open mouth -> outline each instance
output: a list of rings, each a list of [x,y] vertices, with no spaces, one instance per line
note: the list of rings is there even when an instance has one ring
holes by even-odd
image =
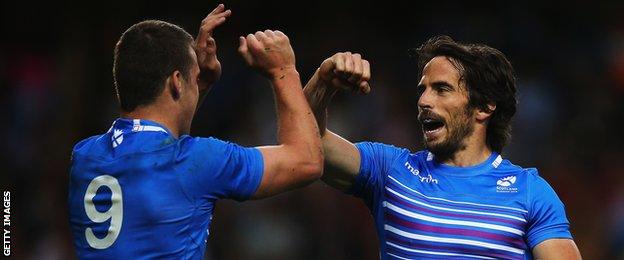
[[[426,132],[433,132],[440,129],[444,126],[444,124],[441,120],[433,119],[429,119],[429,118],[421,121],[423,129]]]
[[[443,120],[432,115],[424,115],[419,118],[422,125],[423,132],[426,134],[431,134],[438,131],[442,129],[445,125]]]

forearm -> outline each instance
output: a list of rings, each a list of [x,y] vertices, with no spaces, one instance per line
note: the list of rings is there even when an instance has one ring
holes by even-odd
[[[337,89],[333,88],[329,88],[319,79],[317,71],[312,77],[305,86],[304,91],[305,96],[313,113],[319,128],[319,133],[321,137],[325,136],[326,129],[327,113],[327,108],[333,97],[336,93]]]
[[[292,69],[277,74],[271,81],[274,91],[277,110],[278,126],[278,141],[280,145],[292,148],[294,154],[302,153],[306,160],[311,159],[317,162],[322,161],[322,150],[319,138],[319,128],[303,94],[301,88],[301,83],[299,75],[296,70]]]
[[[318,70],[309,81],[304,89],[304,93],[313,112],[319,127],[324,154],[324,170],[323,181],[332,186],[341,190],[346,190],[352,185],[359,170],[360,157],[357,148],[350,142],[326,129],[327,111],[328,106],[338,89],[327,86],[323,81],[318,78]]]

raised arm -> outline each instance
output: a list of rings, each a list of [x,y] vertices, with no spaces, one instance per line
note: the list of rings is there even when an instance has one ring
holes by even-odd
[[[220,79],[222,69],[216,53],[217,49],[216,41],[213,37],[213,33],[214,29],[225,22],[227,17],[231,16],[231,10],[226,10],[224,4],[219,4],[216,8],[209,13],[201,22],[198,34],[195,40],[195,50],[200,70],[198,81],[199,97],[197,108],[198,109],[203,102],[213,83]]]
[[[262,181],[253,198],[261,198],[273,195],[311,183],[321,177],[323,168],[323,156],[318,127],[302,91],[302,87],[298,71],[295,66],[295,56],[287,36],[279,31],[266,30],[240,38],[239,52],[250,66],[256,69],[270,80],[274,90],[278,121],[278,141],[279,145],[260,147],[264,162],[264,169]]]
[[[355,92],[366,94],[370,92],[370,86],[368,82],[370,78],[370,67],[369,62],[361,58],[360,54],[353,54],[349,52],[338,53],[325,60],[306,85],[304,89],[305,95],[317,121],[320,131],[322,144],[325,156],[325,160],[323,181],[336,188],[342,190],[348,189],[354,182],[360,167],[360,154],[354,144],[332,132],[326,129],[327,111],[327,107],[335,94],[340,90],[349,90]]]

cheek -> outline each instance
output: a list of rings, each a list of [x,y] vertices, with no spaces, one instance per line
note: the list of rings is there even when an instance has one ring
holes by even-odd
[[[465,115],[461,112],[459,111],[455,111],[451,113],[450,113],[447,120],[447,126],[449,129],[453,129],[456,128],[461,125],[466,121]]]

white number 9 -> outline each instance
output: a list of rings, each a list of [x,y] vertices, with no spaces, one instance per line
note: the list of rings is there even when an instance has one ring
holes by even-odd
[[[120,233],[123,217],[123,204],[121,188],[117,179],[109,175],[102,175],[93,179],[88,186],[86,192],[84,199],[84,205],[86,213],[89,219],[97,223],[101,223],[111,219],[110,226],[105,237],[101,239],[96,237],[92,229],[87,227],[85,231],[86,240],[91,247],[97,249],[105,249],[111,246],[115,241]],[[104,212],[99,212],[94,205],[93,200],[98,190],[101,186],[105,186],[109,188],[112,194],[111,199],[111,206],[109,210]]]

